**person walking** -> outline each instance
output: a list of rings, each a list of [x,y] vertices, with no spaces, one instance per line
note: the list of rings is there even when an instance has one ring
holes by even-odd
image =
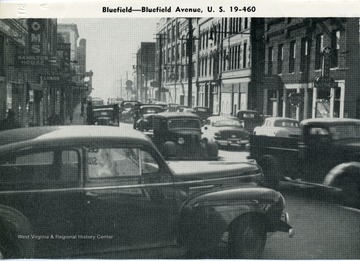
[[[6,119],[2,120],[0,123],[0,131],[4,130],[8,130],[12,129],[21,128],[21,127],[20,123],[16,120],[15,116],[15,112],[11,109],[8,110],[8,115]]]

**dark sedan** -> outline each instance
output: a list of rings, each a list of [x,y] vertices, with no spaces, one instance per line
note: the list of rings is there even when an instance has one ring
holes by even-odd
[[[249,143],[249,132],[243,128],[244,123],[235,117],[225,116],[212,116],[207,119],[202,129],[203,134],[202,137],[203,139],[212,140],[220,147],[232,147],[245,148]]]

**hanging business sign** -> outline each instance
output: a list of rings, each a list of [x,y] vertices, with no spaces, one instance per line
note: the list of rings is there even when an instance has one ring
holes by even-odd
[[[44,52],[43,51],[43,33],[45,24],[45,20],[43,19],[29,19],[27,20],[28,24],[28,38],[29,54],[35,55],[39,55]]]

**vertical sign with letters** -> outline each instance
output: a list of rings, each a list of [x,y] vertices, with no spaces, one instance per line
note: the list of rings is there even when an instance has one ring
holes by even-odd
[[[44,25],[45,20],[43,19],[28,19],[28,32],[29,54],[34,55],[41,55],[43,52],[43,34],[45,23]]]

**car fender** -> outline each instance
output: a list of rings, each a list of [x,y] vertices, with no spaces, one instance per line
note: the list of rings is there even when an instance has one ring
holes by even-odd
[[[224,236],[229,230],[232,224],[240,217],[246,214],[254,214],[267,220],[269,219],[268,210],[275,205],[276,205],[280,213],[284,207],[284,200],[281,194],[271,189],[257,187],[235,188],[223,190],[219,190],[195,196],[185,202],[181,210],[180,230],[180,242],[190,248],[194,246],[198,249],[204,250],[213,248],[217,246],[221,243]]]
[[[34,256],[35,248],[35,240],[27,239],[19,239],[19,235],[20,236],[30,237],[33,233],[32,225],[28,219],[24,214],[17,210],[13,208],[4,205],[0,205],[0,236],[1,240],[6,240],[6,244],[16,248],[18,250],[18,254],[17,258],[30,258]]]
[[[335,182],[338,179],[342,176],[346,174],[352,174],[357,175],[358,178],[360,178],[360,162],[346,162],[348,163],[343,163],[338,165],[331,169],[324,179],[323,184],[328,186],[332,186]]]

